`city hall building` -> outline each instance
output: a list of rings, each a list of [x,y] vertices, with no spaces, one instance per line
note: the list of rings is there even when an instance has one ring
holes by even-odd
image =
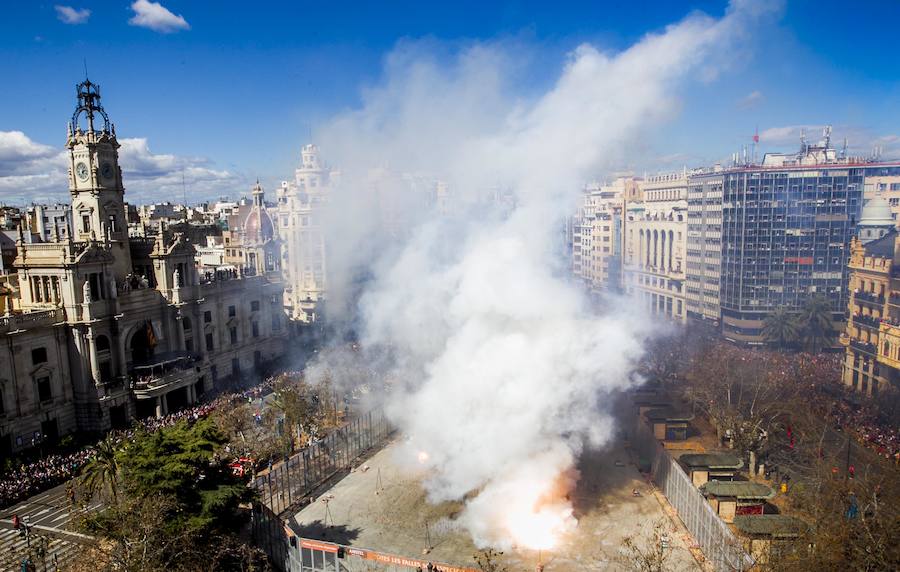
[[[115,127],[100,104],[99,86],[86,80],[77,86],[78,105],[68,129],[67,144],[71,210],[39,233],[24,222],[19,228],[13,272],[5,277],[8,287],[3,290],[6,313],[0,320],[0,457],[76,431],[97,431],[124,426],[137,417],[158,416],[196,402],[202,394],[214,391],[226,378],[235,378],[285,353],[287,326],[283,310],[281,270],[263,255],[255,264],[225,272],[198,273],[194,246],[188,238],[161,225],[155,237],[129,238]]]

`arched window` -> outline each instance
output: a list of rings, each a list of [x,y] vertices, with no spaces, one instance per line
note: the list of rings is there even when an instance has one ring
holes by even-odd
[[[182,325],[184,333],[184,338],[185,350],[189,352],[194,352],[194,347],[192,331],[192,322],[190,318],[186,316],[182,318]]]
[[[111,381],[114,376],[110,356],[110,339],[105,335],[100,335],[96,337],[95,344],[98,361],[100,381],[105,383]]]

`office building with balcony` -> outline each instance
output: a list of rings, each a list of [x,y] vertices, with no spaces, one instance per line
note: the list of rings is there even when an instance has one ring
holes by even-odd
[[[571,222],[571,254],[572,272],[591,292],[617,291],[621,290],[622,256],[622,233],[624,205],[627,200],[634,200],[638,192],[637,180],[632,177],[619,177],[610,184],[604,185],[593,183],[586,186],[583,192],[578,210]]]

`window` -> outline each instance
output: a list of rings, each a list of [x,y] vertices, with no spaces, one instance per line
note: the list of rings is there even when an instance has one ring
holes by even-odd
[[[38,396],[40,402],[46,402],[52,399],[51,385],[49,376],[45,376],[37,379]]]
[[[228,316],[231,317],[235,317],[236,315],[236,308],[234,305],[230,305],[228,309]]]
[[[259,311],[260,307],[260,304],[258,300],[255,300],[251,302],[251,311]]]
[[[112,233],[117,233],[118,231],[117,217],[113,214],[114,215],[109,215],[109,231]]]
[[[238,340],[237,332],[237,328],[232,326],[229,330],[230,334],[230,338],[231,344],[236,344]]]
[[[90,215],[88,214],[83,214],[82,217],[82,222],[83,232],[87,233],[90,232]]]
[[[211,333],[207,333],[205,337],[206,350],[210,352],[214,350],[213,334]]]
[[[207,324],[212,322],[212,312],[210,311],[205,311],[204,314],[204,323],[208,323]]]
[[[113,376],[112,373],[111,363],[108,361],[103,361],[99,363],[100,377],[100,381],[104,383],[111,381]]]
[[[46,348],[42,347],[32,349],[32,361],[33,365],[36,365],[44,363],[48,361]]]
[[[108,338],[104,335],[99,335],[96,340],[96,349],[98,353],[110,350],[110,343]]]
[[[254,322],[252,324],[252,337],[254,338],[258,338],[259,336],[259,330],[258,323]]]

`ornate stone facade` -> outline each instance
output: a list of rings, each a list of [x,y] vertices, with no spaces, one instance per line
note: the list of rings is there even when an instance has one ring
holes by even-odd
[[[155,237],[128,238],[124,190],[115,130],[101,106],[98,86],[86,80],[78,86],[78,108],[68,129],[69,180],[72,203],[72,223],[63,225],[63,234],[43,243],[18,239],[14,265],[19,287],[10,294],[13,309],[0,322],[0,456],[75,431],[97,431],[127,424],[132,418],[164,414],[197,401],[201,394],[214,391],[226,378],[235,377],[285,353],[287,329],[283,314],[280,272],[257,272],[255,268],[209,274],[197,272],[194,245],[184,236],[161,225]]]
[[[325,233],[323,227],[331,187],[338,179],[338,173],[325,167],[320,160],[318,148],[312,144],[303,146],[301,154],[301,165],[295,172],[294,182],[284,182],[278,192],[277,227],[283,246],[282,251],[285,282],[285,305],[291,313],[292,319],[305,324],[311,324],[322,320],[327,295],[328,275]]]

